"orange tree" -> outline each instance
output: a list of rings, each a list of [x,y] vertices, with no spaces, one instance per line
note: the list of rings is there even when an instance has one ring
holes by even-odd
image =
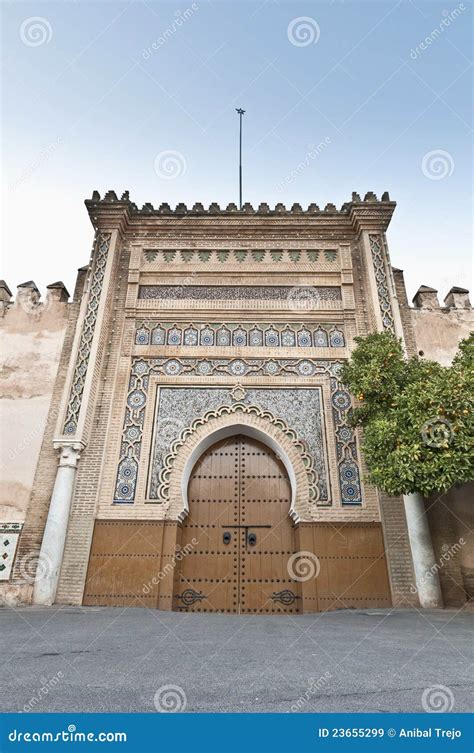
[[[363,427],[363,450],[368,469],[368,480],[390,495],[408,494],[416,492],[428,497],[432,492],[442,492],[453,486],[474,479],[474,369],[474,334],[462,341],[459,350],[450,367],[444,367],[435,362],[415,357],[406,360],[400,341],[387,332],[355,338],[356,346],[340,377],[357,399],[357,406],[352,410],[350,418],[352,425]]]

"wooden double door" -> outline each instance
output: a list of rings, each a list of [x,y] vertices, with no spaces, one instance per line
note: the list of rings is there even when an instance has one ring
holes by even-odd
[[[289,514],[291,495],[290,483],[283,463],[270,448],[250,437],[240,435],[219,441],[207,450],[195,465],[189,481],[188,494],[189,512],[181,528],[181,557],[174,584],[173,609],[184,611],[250,613],[293,613],[301,611],[301,597],[298,583],[291,579],[288,572],[288,561],[296,550],[296,533]]]

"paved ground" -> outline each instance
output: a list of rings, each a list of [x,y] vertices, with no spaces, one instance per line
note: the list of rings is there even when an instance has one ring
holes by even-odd
[[[185,694],[188,711],[422,711],[422,691],[437,684],[449,688],[441,693],[454,698],[453,711],[470,710],[469,687],[472,682],[472,615],[453,611],[378,610],[347,610],[316,615],[290,616],[237,616],[169,613],[141,609],[56,607],[42,608],[0,609],[1,675],[1,711],[155,711],[155,693],[158,704],[180,703]],[[177,686],[179,690],[159,691],[167,685]]]

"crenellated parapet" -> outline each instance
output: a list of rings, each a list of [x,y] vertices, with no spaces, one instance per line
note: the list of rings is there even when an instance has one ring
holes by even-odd
[[[326,219],[341,220],[354,226],[360,221],[363,226],[370,225],[371,221],[378,218],[378,226],[383,225],[386,229],[397,203],[390,200],[388,192],[384,192],[380,200],[372,191],[366,192],[363,201],[358,193],[354,192],[350,201],[343,204],[339,209],[332,203],[327,203],[322,209],[315,202],[304,208],[297,202],[288,207],[278,202],[272,209],[267,202],[262,202],[256,208],[249,203],[244,203],[241,209],[233,202],[222,208],[217,202],[212,202],[206,209],[202,203],[198,202],[189,207],[183,203],[179,203],[173,208],[166,202],[155,207],[152,203],[146,202],[141,208],[130,199],[129,192],[125,191],[119,198],[115,191],[109,190],[102,198],[98,191],[92,193],[92,198],[85,203],[94,226],[103,229],[120,226],[123,230],[127,224],[137,219],[141,220],[154,217],[179,219],[188,218],[205,218],[242,219],[247,218],[296,219],[300,218],[305,221],[317,219]]]
[[[410,324],[413,329],[416,351],[421,355],[429,359],[438,361],[444,365],[449,365],[457,350],[459,342],[468,336],[474,329],[474,310],[471,306],[468,289],[453,286],[444,297],[444,306],[440,305],[438,298],[438,290],[422,284],[413,298],[413,307],[407,308]]]
[[[187,215],[260,215],[294,215],[303,214],[307,215],[328,214],[350,214],[351,209],[356,208],[360,205],[384,205],[391,204],[395,207],[395,202],[391,202],[388,192],[382,194],[381,200],[371,191],[367,192],[362,200],[359,194],[354,191],[351,201],[343,204],[339,211],[333,203],[327,203],[323,209],[313,202],[305,210],[298,202],[287,208],[283,203],[277,203],[273,209],[265,202],[254,208],[250,203],[244,203],[240,210],[235,203],[229,203],[226,207],[222,207],[216,202],[211,203],[207,209],[199,202],[188,208],[185,203],[178,203],[174,209],[167,203],[163,203],[156,207],[147,202],[140,208],[130,200],[129,192],[125,191],[119,199],[115,191],[109,189],[102,198],[99,192],[94,189],[91,200],[85,202],[89,210],[108,204],[117,204],[125,206],[134,214],[146,215],[151,213],[180,216]]]
[[[59,311],[63,304],[68,304],[70,295],[66,287],[62,281],[57,281],[46,286],[46,298],[42,300],[41,293],[35,282],[31,280],[22,283],[17,286],[17,293],[13,300],[11,291],[5,280],[0,280],[0,316],[4,316],[8,313],[10,317],[14,315],[16,317],[24,315],[32,316],[36,319],[40,318],[48,312]]]
[[[444,305],[443,310],[448,311],[453,309],[462,310],[471,310],[471,305],[469,297],[469,290],[464,288],[454,286],[449,290],[444,299]],[[432,310],[441,309],[438,298],[438,290],[428,286],[420,286],[412,300],[415,309],[427,309]]]

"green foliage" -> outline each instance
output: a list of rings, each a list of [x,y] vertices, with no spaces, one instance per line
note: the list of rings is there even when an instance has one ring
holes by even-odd
[[[351,425],[363,427],[363,450],[369,471],[368,480],[391,495],[414,492],[427,496],[434,492],[442,492],[454,485],[474,479],[474,334],[463,340],[451,367],[444,367],[435,362],[417,358],[405,359],[400,341],[387,332],[356,339],[357,346],[350,360],[343,368],[341,378],[357,398],[358,404],[351,414]]]

